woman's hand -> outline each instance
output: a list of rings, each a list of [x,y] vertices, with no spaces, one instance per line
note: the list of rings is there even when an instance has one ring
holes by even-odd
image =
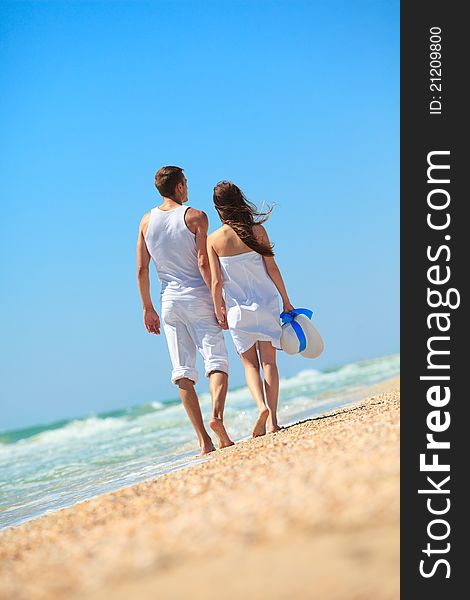
[[[294,308],[292,304],[291,304],[289,300],[287,300],[287,301],[283,303],[283,312],[288,313],[295,309]]]
[[[216,305],[215,306],[215,312],[218,324],[220,325],[222,329],[227,330],[228,328],[226,313],[226,306],[224,300],[220,300],[222,301]]]
[[[148,332],[158,335],[160,334],[160,319],[157,313],[153,307],[149,308],[143,308],[144,322],[145,326]]]

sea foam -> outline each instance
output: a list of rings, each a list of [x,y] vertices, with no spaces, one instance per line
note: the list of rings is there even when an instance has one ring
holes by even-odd
[[[175,398],[164,401],[155,401],[82,418],[19,430],[2,432],[0,436],[0,528],[10,526],[92,497],[193,463],[198,452],[192,427],[179,400]],[[399,354],[375,359],[357,362],[322,371],[307,368],[292,377],[280,379],[279,418],[283,425],[339,407],[354,399],[354,393],[360,389],[399,374]],[[249,436],[257,413],[256,406],[246,386],[228,392],[225,416],[226,426],[234,440],[239,440]],[[201,405],[206,416],[211,402],[209,394],[200,394]]]

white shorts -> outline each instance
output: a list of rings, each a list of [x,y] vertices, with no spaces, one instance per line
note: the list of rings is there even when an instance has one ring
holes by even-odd
[[[163,300],[161,306],[161,317],[173,368],[171,378],[172,382],[176,383],[180,378],[188,378],[196,383],[198,376],[196,368],[196,349],[200,352],[204,360],[206,378],[214,371],[221,371],[228,374],[228,356],[222,328],[218,325],[212,303],[202,299],[186,301]]]

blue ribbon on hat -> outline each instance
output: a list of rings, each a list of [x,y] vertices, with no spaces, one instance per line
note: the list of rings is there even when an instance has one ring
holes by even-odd
[[[300,325],[295,321],[295,317],[299,315],[304,315],[311,319],[313,315],[313,311],[309,309],[303,308],[298,308],[288,312],[283,311],[280,315],[281,320],[283,324],[289,323],[293,328],[298,338],[299,342],[299,352],[305,351],[306,347],[306,338],[304,333]]]

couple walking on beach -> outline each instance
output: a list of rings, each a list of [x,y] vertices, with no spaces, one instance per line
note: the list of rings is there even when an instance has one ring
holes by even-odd
[[[260,412],[252,431],[255,437],[279,430],[277,415],[279,377],[276,362],[276,349],[280,349],[279,292],[285,313],[293,310],[267,234],[262,224],[271,213],[259,213],[233,182],[221,181],[214,188],[213,201],[222,223],[221,227],[208,236],[208,219],[205,213],[184,205],[188,200],[187,181],[182,168],[167,165],[158,170],[155,176],[155,183],[163,202],[142,217],[137,244],[137,278],[143,309],[144,323],[149,333],[159,334],[163,325],[173,369],[171,379],[178,387],[181,399],[197,435],[202,454],[214,451],[214,444],[204,425],[198,398],[194,387],[197,380],[196,351],[200,352],[204,360],[205,374],[209,379],[212,402],[212,415],[210,426],[217,438],[219,449],[233,444],[224,426],[223,416],[228,384],[228,356],[222,331],[228,329],[245,368],[246,382]],[[153,259],[161,284],[161,320],[153,305],[150,292],[149,265]]]

